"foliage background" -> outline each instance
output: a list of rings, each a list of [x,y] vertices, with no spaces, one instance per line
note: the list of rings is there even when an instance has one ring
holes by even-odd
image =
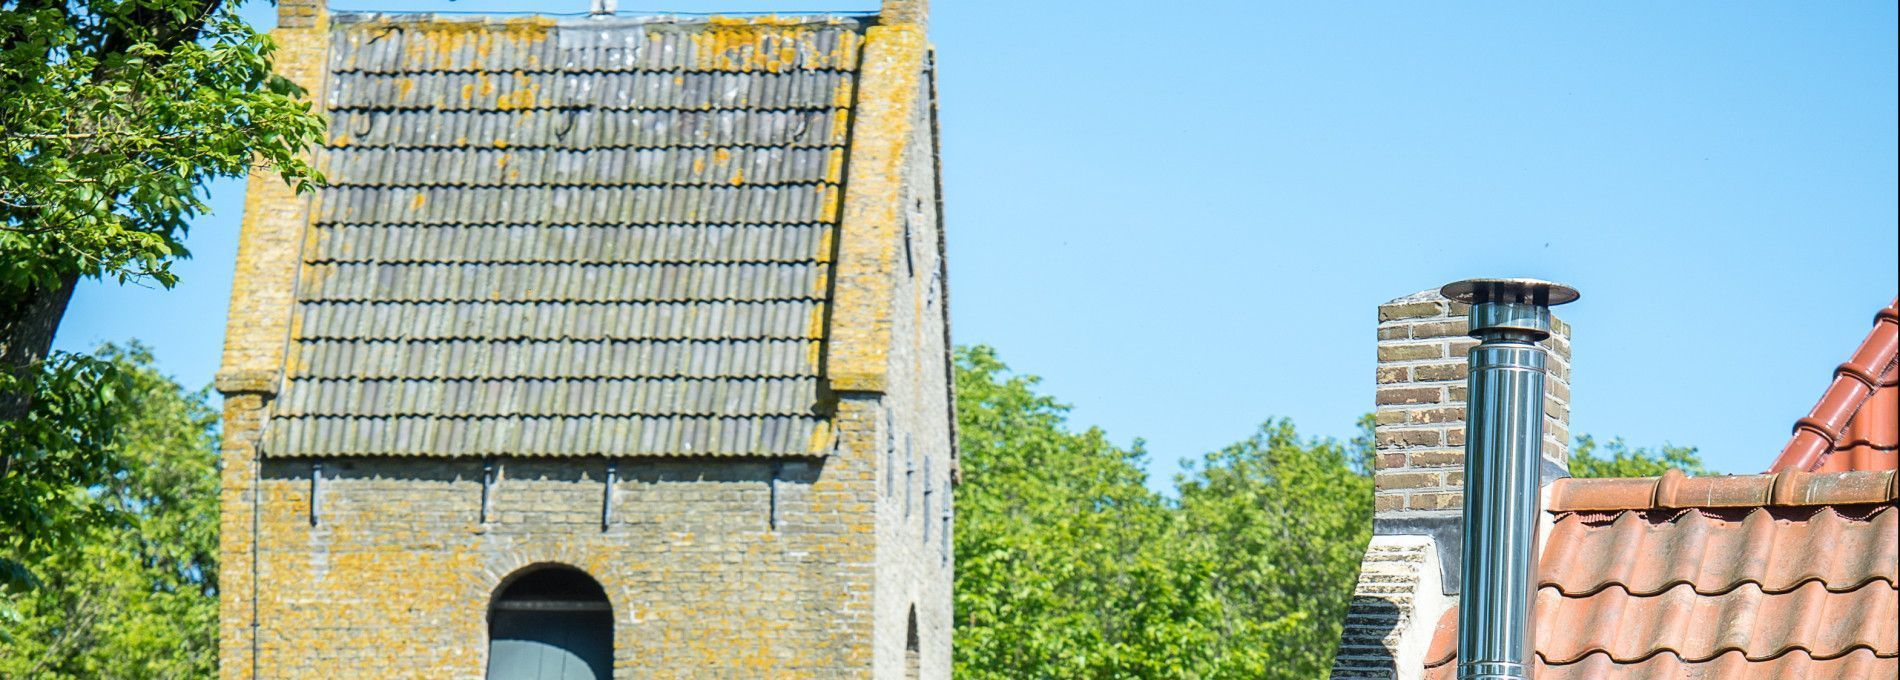
[[[35,586],[7,593],[11,607],[0,627],[0,678],[194,678],[215,676],[217,620],[217,413],[209,407],[209,390],[187,390],[153,369],[149,352],[137,344],[102,347],[95,355],[107,366],[110,400],[97,457],[111,461],[111,472],[98,484],[47,485],[46,493],[64,494],[76,515],[59,550],[40,551],[0,537],[0,557],[31,555],[30,570]]]
[[[1148,489],[1142,447],[1116,448],[1097,427],[1073,433],[1066,425],[1067,406],[1035,391],[1036,377],[1010,373],[991,347],[959,349],[956,376],[964,483],[957,489],[955,675],[972,678],[1314,678],[1326,674],[1371,525],[1371,480],[1354,465],[1367,454],[1330,441],[1303,440],[1289,421],[1267,421],[1249,438],[1202,457],[1175,480],[1177,497],[1169,498]],[[1349,446],[1368,447],[1363,437]]]

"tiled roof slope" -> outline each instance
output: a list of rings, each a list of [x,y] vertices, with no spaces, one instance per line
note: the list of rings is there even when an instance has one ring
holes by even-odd
[[[1770,471],[1794,469],[1816,471],[1900,469],[1900,357],[1900,309],[1900,299],[1877,313],[1874,328],[1849,360],[1836,369],[1835,378],[1809,415],[1796,422],[1794,434]]]
[[[838,16],[746,19],[470,20],[423,16],[337,15],[333,23],[327,93],[331,137],[319,154],[331,185],[321,190],[303,254],[283,390],[268,430],[265,455],[796,455],[820,451],[829,433],[819,387],[823,325],[849,120],[865,19]]]
[[[1555,482],[1551,509],[1555,522],[1540,561],[1534,625],[1539,680],[1670,678],[1891,680],[1900,674],[1900,503],[1900,485],[1893,471],[1830,473],[1785,472],[1776,475],[1688,478],[1675,471],[1660,478],[1566,479]],[[1456,611],[1443,617],[1426,657],[1426,679],[1456,678]]]

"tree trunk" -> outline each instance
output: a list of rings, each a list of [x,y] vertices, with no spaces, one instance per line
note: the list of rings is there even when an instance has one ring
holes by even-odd
[[[0,302],[0,369],[20,378],[19,389],[11,391],[0,390],[0,422],[16,421],[24,417],[31,405],[32,381],[39,369],[39,365],[49,354],[55,333],[68,305],[78,279],[78,273],[65,275],[57,287],[29,289]]]

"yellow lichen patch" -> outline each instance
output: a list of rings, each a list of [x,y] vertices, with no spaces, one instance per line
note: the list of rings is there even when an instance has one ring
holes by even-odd
[[[845,156],[842,146],[830,150],[827,155],[826,169],[823,175],[825,182],[835,184],[842,182],[842,172]]]
[[[415,82],[413,78],[409,77],[398,78],[398,100],[406,100],[415,87]]]
[[[706,160],[704,156],[698,156],[694,158],[692,165],[692,173],[697,176],[703,174],[706,166]]]
[[[832,447],[835,435],[831,423],[827,421],[821,421],[815,425],[812,433],[808,451],[815,454],[826,452]],[[810,353],[814,367],[819,351],[819,343],[813,341],[810,345]]]
[[[852,103],[852,98],[854,93],[853,80],[849,78],[840,78],[837,85],[834,89],[832,100],[833,106],[842,109],[850,107]]]
[[[829,129],[829,137],[826,141],[828,145],[841,146],[848,140],[850,113],[849,108],[836,108],[831,115],[832,120]]]
[[[813,256],[814,260],[820,263],[827,263],[831,261],[833,238],[833,229],[825,228],[821,230],[817,251]]]
[[[735,169],[735,170],[728,180],[729,184],[737,186],[745,183],[745,176],[743,168]]]
[[[863,39],[863,35],[853,32],[848,32],[841,35],[837,49],[837,61],[833,66],[838,69],[855,71],[858,67]]]
[[[537,89],[533,81],[526,73],[518,71],[514,73],[515,81],[513,90],[502,94],[496,100],[496,108],[503,111],[531,108],[537,104]]]
[[[819,216],[820,220],[828,222],[836,221],[838,214],[840,199],[838,188],[834,185],[825,185],[822,190],[824,194],[822,205]]]
[[[806,340],[825,340],[825,302],[820,302],[811,306],[811,320],[806,325]]]
[[[353,29],[382,33],[403,30],[405,37],[403,47],[405,63],[443,70],[479,66],[487,62],[496,48],[515,49],[546,40],[555,24],[553,17],[531,16],[510,19],[502,22],[455,20],[440,20],[421,23],[386,21],[368,22],[356,25]],[[456,58],[465,52],[471,55],[470,64],[457,64]]]
[[[818,272],[814,277],[812,289],[811,293],[814,298],[820,299],[824,299],[827,295],[829,287],[829,273],[828,268],[818,268]]]
[[[821,49],[817,40],[818,30],[807,18],[767,15],[755,17],[709,17],[706,29],[691,35],[694,67],[725,71],[755,71],[778,72],[800,69],[848,69],[854,67],[859,49],[858,34],[843,31],[835,47],[829,50]]]
[[[419,191],[414,194],[411,204],[411,209],[418,211],[422,209],[426,202],[426,194],[420,191]]]

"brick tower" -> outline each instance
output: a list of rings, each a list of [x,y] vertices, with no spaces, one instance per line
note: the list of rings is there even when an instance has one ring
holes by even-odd
[[[330,120],[326,142],[310,152],[329,184],[299,196],[268,171],[251,176],[219,389],[225,394],[221,565],[222,671],[227,678],[948,677],[950,653],[951,487],[956,474],[931,60],[922,0],[889,1],[878,16],[487,18],[328,13],[319,1],[280,0],[278,65]]]

